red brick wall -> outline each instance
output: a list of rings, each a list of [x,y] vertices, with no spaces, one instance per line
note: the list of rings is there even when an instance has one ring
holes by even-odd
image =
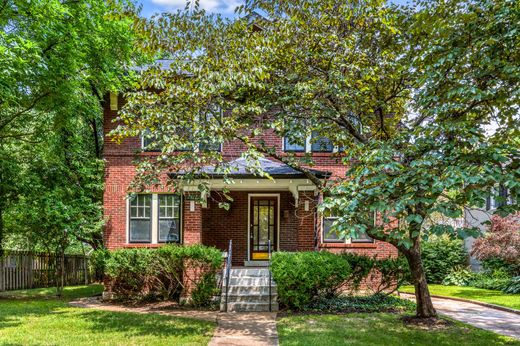
[[[108,133],[118,125],[113,122],[117,112],[109,109],[109,98],[107,94],[104,112],[104,127],[105,141],[104,145],[105,173],[104,214],[106,222],[104,237],[105,244],[110,249],[125,247],[152,247],[161,245],[143,244],[126,244],[126,198],[129,186],[135,175],[135,167],[132,162],[141,156],[152,157],[157,153],[138,153],[141,142],[137,137],[125,139],[119,144],[111,140]],[[209,200],[207,210],[196,204],[196,212],[189,212],[189,204],[185,201],[183,209],[183,224],[184,242],[189,243],[200,242],[223,249],[227,249],[228,239],[233,238],[236,264],[242,264],[246,257],[247,245],[247,192],[231,192],[235,200],[229,212],[217,207],[217,202]],[[313,193],[301,193],[297,207],[291,192],[280,192],[280,249],[288,251],[305,250],[312,250],[316,248],[315,229],[320,223],[313,212],[304,212],[304,201],[309,198],[311,211],[313,210],[314,200]],[[373,244],[321,244],[318,248],[336,252],[349,251],[382,257],[398,253],[394,247],[385,243],[377,242]],[[313,168],[334,172],[333,176],[344,176],[346,169],[337,154],[323,153],[313,153],[316,164]],[[223,153],[226,159],[236,159],[244,149],[242,144],[237,142],[223,143]],[[276,145],[280,154],[282,147],[282,140],[271,131],[256,139],[263,140],[269,145]],[[119,108],[124,103],[120,99]]]

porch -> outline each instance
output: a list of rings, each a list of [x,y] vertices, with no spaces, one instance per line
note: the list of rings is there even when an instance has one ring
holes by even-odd
[[[272,251],[302,251],[316,249],[318,234],[316,208],[319,197],[314,184],[306,178],[304,174],[282,163],[266,159],[258,160],[262,171],[269,173],[271,179],[261,178],[250,172],[244,159],[238,159],[228,163],[229,176],[235,181],[231,184],[224,180],[219,170],[212,166],[204,167],[200,175],[206,178],[184,187],[185,200],[184,207],[184,243],[201,243],[227,251],[229,241],[233,240],[233,266],[260,265],[268,259],[268,245],[270,241]],[[209,186],[209,193],[202,197],[203,204],[195,203],[196,197],[200,197],[197,186],[202,182]],[[322,179],[326,179],[331,174],[327,172],[315,171],[313,172]],[[223,202],[228,202],[230,206],[227,210],[219,205]],[[229,190],[230,201],[223,194],[224,189]],[[176,175],[170,177],[176,179]]]
[[[306,191],[299,191],[296,198],[291,191],[281,189],[259,190],[232,190],[228,194],[232,199],[228,210],[219,206],[223,198],[221,191],[211,191],[205,204],[190,208],[191,201],[185,201],[184,234],[184,243],[191,243],[200,233],[200,243],[227,251],[230,239],[233,244],[232,265],[236,267],[249,266],[262,266],[268,258],[268,245],[270,241],[272,251],[302,251],[315,249],[317,236],[317,227],[316,206],[318,197],[310,187],[306,187]]]

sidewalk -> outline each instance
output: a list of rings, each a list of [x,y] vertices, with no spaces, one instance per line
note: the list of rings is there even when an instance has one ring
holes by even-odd
[[[453,300],[436,297],[432,297],[433,304],[438,313],[479,328],[495,332],[496,333],[512,337],[520,340],[520,315],[472,303]],[[412,294],[405,294],[401,293],[401,295],[408,299],[414,299]]]

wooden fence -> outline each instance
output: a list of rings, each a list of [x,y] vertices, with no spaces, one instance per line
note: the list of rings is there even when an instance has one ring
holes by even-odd
[[[5,251],[4,255],[0,260],[0,291],[46,287],[51,287],[61,280],[61,266],[63,262],[64,280],[65,285],[77,285],[90,283],[92,279],[88,264],[89,258],[81,255],[65,255],[63,258],[59,255],[54,254],[36,253],[24,251]]]

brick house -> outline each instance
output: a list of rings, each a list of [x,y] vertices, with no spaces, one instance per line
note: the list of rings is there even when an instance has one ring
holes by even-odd
[[[169,242],[184,244],[200,243],[226,250],[229,240],[233,240],[233,266],[257,265],[267,258],[267,244],[270,239],[273,251],[297,251],[326,250],[336,252],[346,251],[381,257],[395,256],[398,252],[392,245],[362,236],[356,239],[339,238],[334,232],[330,232],[330,225],[334,220],[333,216],[323,216],[316,210],[321,198],[316,188],[303,174],[273,159],[261,159],[262,166],[275,180],[263,179],[248,173],[240,156],[244,146],[237,142],[222,143],[216,150],[221,150],[225,159],[233,169],[232,174],[235,184],[227,187],[233,200],[228,211],[219,207],[220,192],[224,186],[222,178],[208,166],[204,168],[211,177],[211,189],[209,195],[204,198],[206,202],[200,203],[193,198],[198,192],[195,186],[186,186],[176,193],[165,190],[155,190],[147,194],[140,194],[128,199],[128,188],[135,174],[134,160],[139,156],[158,155],[142,149],[144,141],[140,138],[126,138],[122,144],[117,144],[106,137],[103,156],[106,162],[105,172],[104,215],[107,222],[104,233],[104,242],[108,249],[139,247],[157,247]],[[269,145],[276,145],[280,154],[287,152],[311,153],[316,163],[316,174],[323,179],[344,175],[346,168],[341,162],[339,154],[327,139],[323,138],[315,142],[308,139],[305,146],[295,145],[269,132],[261,138]],[[117,124],[113,122],[122,104],[122,100],[113,94],[106,98],[104,113],[104,133],[105,137]],[[166,174],[162,179],[176,179]]]

